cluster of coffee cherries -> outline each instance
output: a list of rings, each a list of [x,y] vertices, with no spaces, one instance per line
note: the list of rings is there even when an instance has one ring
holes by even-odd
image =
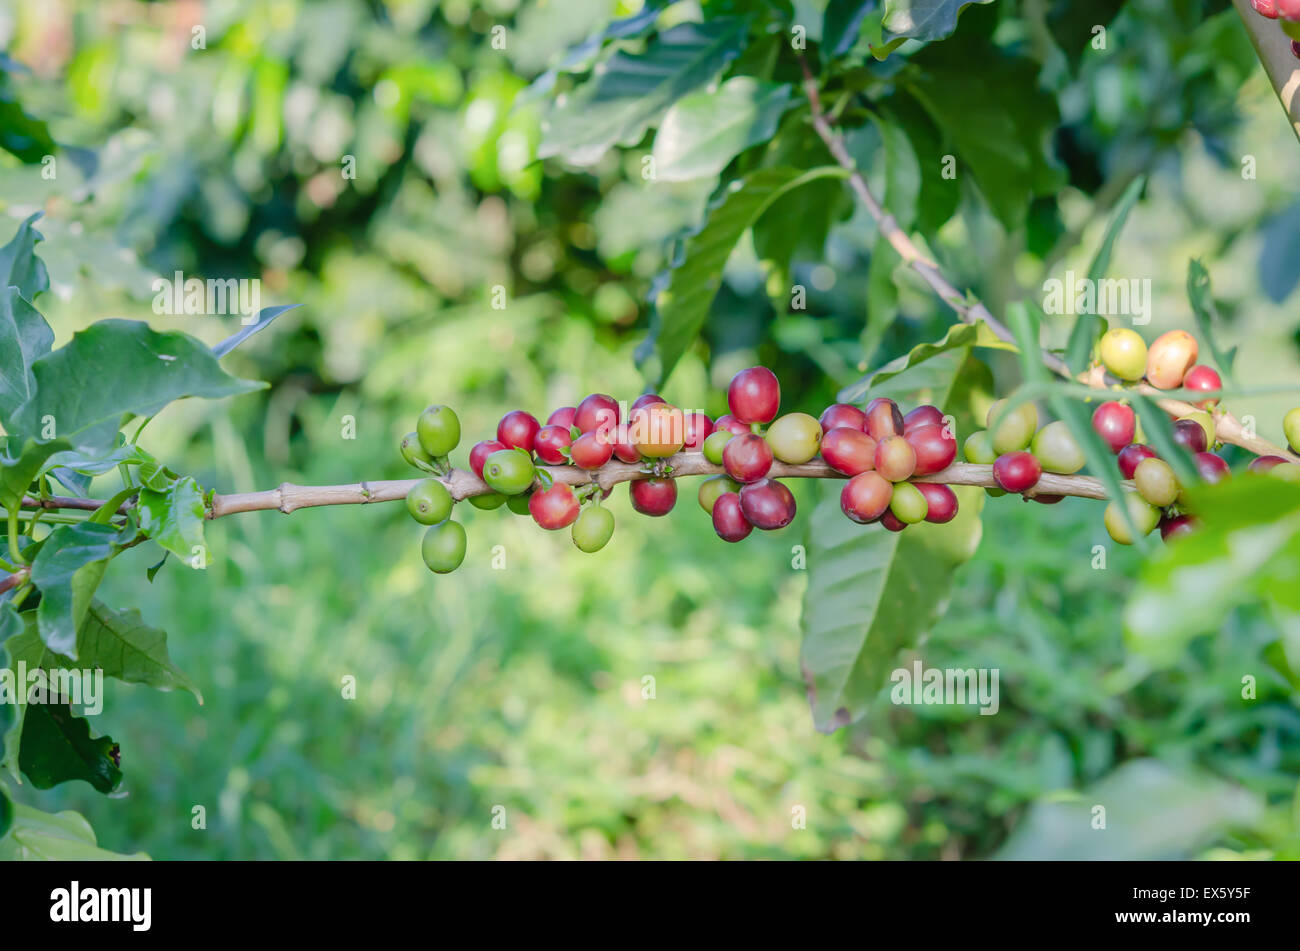
[[[1276,19],[1280,18],[1291,21],[1300,21],[1300,0],[1251,0],[1251,4],[1255,12],[1269,19]],[[1300,59],[1300,42],[1293,39],[1291,43],[1291,52]]]
[[[1193,530],[1196,518],[1188,512],[1186,492],[1169,463],[1143,442],[1138,419],[1132,407],[1120,399],[1099,403],[1092,414],[1093,429],[1116,456],[1122,478],[1133,481],[1122,501],[1111,501],[1103,520],[1110,536],[1119,543],[1132,544],[1135,538],[1120,506],[1127,507],[1133,525],[1144,535],[1160,528],[1163,539]],[[967,461],[990,466],[999,489],[989,489],[990,494],[1026,493],[1034,489],[1045,472],[1069,475],[1082,470],[1086,459],[1065,422],[1050,422],[1040,428],[1037,408],[1030,402],[1008,409],[1004,400],[990,407],[987,429],[971,434],[962,447]],[[1119,328],[1108,331],[1098,344],[1101,363],[1111,375],[1129,384],[1144,381],[1158,389],[1212,393],[1222,388],[1218,372],[1197,362],[1198,348],[1194,337],[1182,330],[1169,331],[1148,345],[1136,331]],[[1173,441],[1189,454],[1200,479],[1213,484],[1232,474],[1226,460],[1212,450],[1216,445],[1216,423],[1210,409],[1217,400],[1209,397],[1196,403],[1198,410],[1173,420]],[[1293,481],[1300,481],[1300,466],[1274,454],[1254,459],[1249,468]],[[1300,408],[1288,412],[1283,425],[1291,446],[1300,445]],[[1030,497],[1047,504],[1060,501],[1060,496],[1036,493]]]

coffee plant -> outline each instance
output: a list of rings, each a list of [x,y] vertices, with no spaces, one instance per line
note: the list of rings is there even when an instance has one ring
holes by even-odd
[[[1260,602],[1277,624],[1267,648],[1287,683],[1300,676],[1295,636],[1300,555],[1300,407],[1267,421],[1234,414],[1234,400],[1300,393],[1300,386],[1262,382],[1218,342],[1224,325],[1203,260],[1188,260],[1180,328],[1146,335],[1136,312],[1098,311],[1120,236],[1159,155],[1146,155],[1093,211],[1106,228],[1082,286],[1063,310],[1016,280],[973,273],[973,249],[984,232],[1020,233],[1058,260],[1083,234],[1068,234],[1055,201],[1067,185],[1091,193],[1095,168],[1072,167],[1063,157],[1093,150],[1092,132],[1057,99],[1107,46],[1138,30],[1153,4],[1046,2],[1027,20],[988,0],[834,0],[818,5],[736,0],[695,5],[649,0],[561,55],[501,105],[538,118],[512,187],[527,188],[526,173],[572,184],[625,163],[649,190],[703,182],[700,216],[678,234],[649,292],[637,382],[621,393],[591,393],[567,406],[505,406],[494,431],[463,429],[456,398],[431,372],[419,397],[430,404],[392,440],[414,479],[365,478],[370,458],[349,458],[356,482],[222,493],[149,452],[149,422],[176,400],[238,398],[267,386],[231,373],[224,359],[257,333],[274,337],[286,306],[263,307],[253,322],[217,345],[131,318],[94,321],[60,345],[41,311],[51,292],[38,211],[25,218],[0,252],[0,494],[8,540],[0,560],[0,667],[46,672],[94,670],[122,682],[201,696],[197,681],[172,664],[165,632],[96,594],[118,555],[144,544],[156,551],[149,582],[166,567],[203,570],[213,557],[204,534],[210,520],[260,511],[401,502],[418,526],[411,545],[433,575],[482,570],[490,522],[465,519],[465,505],[567,534],[577,553],[600,558],[619,532],[609,499],[623,482],[634,514],[663,519],[655,543],[671,547],[677,518],[706,518],[723,544],[783,531],[806,559],[802,664],[815,726],[826,733],[864,720],[903,652],[918,646],[947,610],[954,575],[977,550],[985,507],[1091,499],[1108,539],[1143,553],[1124,618],[1133,664],[1166,669],[1241,602]],[[805,326],[826,363],[859,368],[833,399],[807,399],[809,364],[741,367],[709,402],[728,410],[715,416],[674,395],[674,370],[734,333],[742,303],[724,285],[729,262],[746,255],[762,263],[764,304],[782,319],[818,307],[807,275],[835,252],[836,227],[862,221],[872,237],[860,283],[867,324],[832,346],[829,320]],[[134,768],[131,738],[97,735],[67,695],[21,691],[1,706],[0,856],[104,856],[86,822],[11,803],[7,783],[46,789],[77,779],[111,795]],[[1300,6],[1292,2],[1176,2],[1166,16],[1193,25],[1207,49],[1240,50],[1244,30],[1280,92],[1278,49],[1300,49]],[[31,166],[63,148],[46,124],[6,91],[0,98],[0,147]],[[1211,128],[1205,101],[1214,65],[1188,55],[1160,122]],[[905,310],[931,298],[949,324],[929,339],[909,339]],[[743,561],[717,557],[718,585]],[[694,495],[703,514],[677,512],[680,495]],[[1224,51],[1222,70],[1255,68]],[[887,338],[902,355],[876,360]],[[2,93],[17,71],[5,56]],[[986,304],[973,288],[996,287]]]

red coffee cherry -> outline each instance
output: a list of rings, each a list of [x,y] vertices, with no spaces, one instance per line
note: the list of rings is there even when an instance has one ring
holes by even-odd
[[[666,403],[658,402],[643,406],[631,412],[626,429],[626,438],[642,455],[652,458],[666,458],[680,451],[684,442],[685,420],[681,410]]]
[[[1132,479],[1138,465],[1147,458],[1159,458],[1156,452],[1147,445],[1134,443],[1123,448],[1118,455],[1118,463],[1121,474],[1124,479]]]
[[[684,439],[683,450],[696,452],[701,451],[704,441],[714,431],[714,424],[708,415],[701,412],[693,412],[685,415],[684,422]]]
[[[824,410],[819,420],[824,434],[835,428],[846,427],[865,432],[866,414],[859,408],[850,404],[836,403]]]
[[[879,397],[872,400],[867,406],[866,415],[865,432],[879,442],[889,436],[902,436],[904,429],[903,417],[896,403],[889,398]]]
[[[840,502],[843,513],[853,521],[864,524],[876,521],[887,511],[892,497],[893,485],[877,472],[869,471],[856,475],[848,481],[842,489]]]
[[[926,499],[928,506],[926,521],[931,523],[942,524],[949,522],[955,517],[958,511],[958,500],[956,494],[949,486],[938,483],[916,482],[915,486]]]
[[[635,411],[643,406],[652,404],[665,402],[661,397],[653,393],[645,393],[638,397],[631,405],[629,412]]]
[[[1162,519],[1159,525],[1162,538],[1167,541],[1171,538],[1193,533],[1197,525],[1197,520],[1188,515],[1180,515],[1175,517]]]
[[[1222,390],[1222,381],[1219,374],[1211,367],[1203,365],[1196,365],[1187,371],[1182,383],[1184,389],[1203,392]],[[1203,409],[1217,402],[1217,397],[1197,402],[1197,406]]]
[[[497,430],[497,440],[509,448],[521,448],[530,453],[534,450],[534,441],[540,425],[534,416],[521,410],[508,412],[500,421]]]
[[[774,479],[762,479],[757,482],[743,486],[739,493],[742,512],[749,523],[760,530],[775,530],[785,527],[794,519],[796,512],[796,505],[794,497],[788,487]]]
[[[635,510],[646,515],[656,517],[665,515],[674,507],[677,497],[676,479],[668,478],[651,478],[630,482],[630,497]]]
[[[873,469],[877,444],[875,440],[860,430],[842,425],[827,431],[823,437],[820,448],[820,453],[829,466],[842,474],[851,476]]]
[[[892,511],[886,510],[882,515],[880,519],[881,525],[889,531],[897,533],[901,532],[907,528],[908,524],[897,518]]]
[[[737,435],[743,435],[751,432],[750,426],[742,422],[733,415],[727,414],[714,421],[713,426],[713,431],[727,431]]]
[[[565,406],[557,409],[550,414],[546,421],[547,425],[552,425],[561,426],[568,431],[573,425],[576,412],[576,408]]]
[[[921,404],[903,416],[904,435],[915,429],[929,425],[942,425],[944,421],[944,415],[938,407],[928,404]]]
[[[530,495],[528,502],[529,512],[538,525],[547,530],[557,530],[570,526],[580,515],[580,505],[569,485],[556,482],[547,490],[537,489]]]
[[[570,458],[574,464],[584,469],[591,470],[599,468],[609,462],[614,448],[612,444],[596,430],[585,432],[572,442],[570,449]]]
[[[534,452],[542,462],[553,465],[562,465],[568,461],[562,450],[571,446],[573,441],[568,429],[557,425],[547,425],[539,428],[534,440]]]
[[[1216,483],[1231,476],[1231,471],[1226,461],[1221,457],[1211,452],[1197,452],[1194,457],[1194,463],[1202,479],[1210,483]]]
[[[950,431],[943,424],[925,424],[906,431],[904,438],[915,452],[916,460],[914,475],[921,476],[939,472],[951,465],[956,458],[957,444]]]
[[[764,478],[770,469],[774,459],[771,447],[763,437],[752,433],[732,437],[725,446],[723,452],[723,466],[729,476],[739,483],[752,483]]]
[[[901,482],[911,477],[915,471],[917,463],[917,455],[914,449],[902,435],[884,437],[878,442],[874,458],[875,470],[890,482]]]
[[[1108,401],[1099,405],[1092,416],[1092,424],[1094,429],[1113,452],[1117,454],[1126,446],[1132,443],[1136,429],[1136,417],[1131,407],[1114,401]]]
[[[993,465],[992,473],[998,484],[1007,492],[1020,493],[1032,488],[1040,480],[1042,473],[1041,464],[1031,452],[1018,451],[999,456]]]
[[[1252,6],[1256,13],[1270,19],[1278,19],[1278,12],[1276,4],[1273,0],[1251,0]]]
[[[739,494],[735,493],[724,493],[715,500],[711,518],[716,534],[726,542],[739,542],[748,536],[754,527],[747,521],[742,511]]]
[[[1194,420],[1186,419],[1181,419],[1174,422],[1172,428],[1174,442],[1193,453],[1204,452],[1209,447],[1204,427]]]
[[[489,456],[493,453],[509,447],[496,440],[483,440],[473,446],[469,454],[469,460],[471,468],[478,477],[482,480],[484,464]]]
[[[1056,504],[1062,501],[1065,496],[1046,494],[1036,494],[1030,497],[1033,501],[1041,504],[1050,505]]]
[[[620,415],[617,401],[605,394],[591,394],[582,400],[576,409],[573,422],[584,434],[599,429],[608,434],[619,422]]]
[[[743,423],[769,423],[778,413],[780,402],[780,387],[776,376],[767,368],[759,366],[740,371],[732,379],[728,388],[728,404],[732,414]]]
[[[1249,465],[1249,470],[1253,472],[1266,473],[1278,465],[1285,464],[1289,461],[1283,457],[1275,455],[1267,455],[1255,458]]]

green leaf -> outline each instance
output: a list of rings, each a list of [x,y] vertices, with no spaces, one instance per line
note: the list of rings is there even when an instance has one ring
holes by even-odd
[[[605,44],[612,40],[629,39],[641,36],[653,27],[660,13],[671,4],[670,0],[647,0],[636,14],[609,23],[604,29],[597,31],[582,42],[566,50],[558,63],[540,76],[518,97],[518,101],[529,102],[543,96],[553,88],[559,75],[587,71],[592,67]]]
[[[824,260],[826,240],[834,221],[852,212],[852,199],[839,177],[825,177],[808,183],[775,199],[759,218],[752,230],[754,249],[760,260],[780,275],[788,274],[791,262],[796,259],[820,262]],[[773,140],[763,154],[762,167],[810,170],[830,167],[837,164],[819,137],[807,134],[806,118],[801,111],[788,112]]]
[[[92,736],[87,719],[74,715],[68,703],[29,703],[26,710],[19,756],[19,767],[37,789],[48,789],[68,781],[80,780],[88,783],[101,793],[107,794],[119,787],[122,777],[119,746],[108,736]]]
[[[702,230],[687,238],[682,253],[668,275],[666,285],[655,298],[650,337],[637,350],[637,358],[650,383],[657,385],[667,378],[680,358],[697,337],[707,318],[710,306],[721,285],[724,266],[739,239],[779,197],[807,183],[830,176],[843,177],[844,171],[836,166],[804,171],[786,168],[761,169],[733,183],[719,203],[710,209]]]
[[[47,155],[53,154],[57,148],[49,133],[46,123],[27,114],[19,103],[15,87],[6,73],[0,71],[0,147],[14,155],[27,164],[39,163]]]
[[[196,685],[172,663],[167,647],[167,636],[164,631],[148,626],[136,609],[118,611],[95,599],[88,611],[77,637],[79,661],[83,666],[102,669],[105,675],[124,682],[141,684],[163,691],[181,689],[189,692],[202,704],[203,698]]]
[[[22,782],[19,763],[22,730],[27,704],[27,684],[18,680],[20,670],[32,671],[47,668],[47,660],[59,666],[70,666],[71,662],[48,651],[40,640],[36,628],[35,612],[30,610],[20,615],[14,612],[11,604],[7,603],[0,608],[0,647],[8,656],[8,668],[14,672],[14,696],[6,699],[5,707],[12,710],[12,716],[0,734],[0,762],[18,783]]]
[[[1088,50],[1096,35],[1093,30],[1098,26],[1107,26],[1124,5],[1125,0],[1091,0],[1087,3],[1080,3],[1076,0],[1052,0],[1046,16],[1046,21],[1051,35],[1070,63],[1072,68],[1077,68],[1084,54]],[[1105,56],[1105,52],[1098,52],[1094,55]]]
[[[45,239],[33,225],[41,216],[42,212],[36,212],[21,223],[13,237],[0,251],[0,289],[16,285],[22,297],[34,303],[37,296],[49,289],[49,279],[45,264],[35,253],[35,245]],[[51,344],[53,337],[51,332],[50,337]]]
[[[713,90],[686,95],[668,110],[655,136],[653,150],[656,178],[666,183],[716,176],[740,152],[773,136],[781,117],[791,104],[792,85],[765,82],[746,76],[735,76]]]
[[[189,564],[196,546],[205,546],[204,527],[206,512],[201,489],[193,478],[188,477],[172,482],[163,493],[146,487],[139,492],[138,507],[141,516],[140,530],[163,548],[179,556]]]
[[[1233,380],[1232,367],[1236,351],[1224,352],[1216,341],[1215,326],[1221,322],[1212,294],[1210,275],[1200,259],[1192,258],[1189,262],[1186,284],[1187,292],[1201,336],[1207,343],[1225,383],[1231,385]]]
[[[20,427],[29,434],[39,431],[47,417],[53,420],[58,436],[71,442],[74,448],[84,452],[102,452],[113,448],[123,414],[152,415],[174,400],[186,397],[222,398],[263,388],[264,384],[238,379],[223,372],[211,350],[195,338],[179,332],[160,333],[141,322],[106,319],[76,334],[67,345],[37,360],[33,366],[38,392],[16,413]]]
[[[156,470],[161,470],[153,456],[138,445],[124,443],[109,452],[91,454],[74,451],[54,453],[43,465],[39,474],[49,474],[78,495],[85,497],[92,477],[111,471],[122,465],[152,466]]]
[[[93,595],[115,550],[114,542],[119,532],[110,526],[84,522],[74,525],[60,525],[45,540],[30,569],[31,580],[41,593],[37,616],[41,640],[51,650],[78,661],[77,633],[90,606]]]
[[[935,357],[953,350],[970,346],[1015,351],[1016,347],[997,338],[982,320],[972,324],[954,324],[938,342],[919,344],[907,353],[893,360],[854,383],[841,390],[837,396],[837,401],[848,403],[863,403],[869,393],[874,396],[874,389],[886,381],[898,376]]]
[[[993,0],[885,0],[883,22],[886,38],[909,38],[927,41],[943,39],[951,35],[956,29],[958,17],[963,8],[974,3],[987,4]]]
[[[9,429],[14,412],[36,393],[36,381],[30,368],[34,361],[49,351],[53,338],[53,333],[39,312],[22,297],[17,287],[0,288],[0,419]]]
[[[1263,604],[1287,619],[1300,618],[1296,578],[1300,578],[1300,486],[1265,475],[1244,472],[1220,483],[1195,485],[1188,490],[1191,510],[1201,514],[1198,530],[1164,547],[1144,565],[1124,613],[1125,638],[1130,648],[1160,667],[1179,662],[1192,638],[1221,631],[1229,612],[1240,605]]]
[[[7,836],[0,838],[0,861],[75,861],[148,860],[149,856],[144,853],[124,855],[99,848],[94,831],[84,817],[74,811],[65,811],[54,814],[45,813],[22,804],[14,804],[14,823]]]
[[[960,508],[956,519],[944,525],[919,523],[896,535],[877,524],[863,527],[845,518],[838,503],[842,482],[827,486],[809,521],[807,543],[809,575],[803,610],[802,664],[817,730],[828,732],[857,720],[885,684],[900,650],[914,645],[946,609],[955,570],[975,553],[981,536],[980,514],[985,496],[980,488],[956,487]],[[966,350],[953,351],[893,379],[880,395],[916,394],[959,417],[969,419],[970,394],[988,370]]]
[[[739,17],[720,17],[704,23],[682,23],[658,35],[641,54],[616,53],[593,77],[554,105],[543,121],[543,136],[538,152],[540,158],[559,157],[576,166],[591,166],[613,145],[634,146],[674,102],[713,79],[743,48],[749,21]]]
[[[262,308],[258,313],[254,321],[243,327],[238,331],[212,347],[212,352],[216,357],[221,358],[252,336],[269,326],[271,322],[284,313],[302,305],[292,304]]]
[[[2,854],[4,837],[9,831],[13,823],[14,809],[13,803],[9,797],[7,788],[0,783],[0,854]]]
[[[868,14],[872,12],[876,6],[875,0],[829,0],[823,16],[821,47],[824,54],[831,58],[837,58],[847,53],[853,46]]]
[[[54,454],[70,448],[70,444],[66,440],[60,439],[47,442],[39,442],[32,439],[23,440],[18,437],[6,437],[0,459],[0,505],[13,509],[19,504],[34,480]]]

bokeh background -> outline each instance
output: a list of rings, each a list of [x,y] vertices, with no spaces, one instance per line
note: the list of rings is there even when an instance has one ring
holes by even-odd
[[[1264,657],[1268,621],[1247,606],[1173,669],[1152,674],[1126,655],[1119,621],[1137,555],[1111,550],[1108,571],[1093,571],[1091,547],[1106,540],[1097,505],[1077,499],[1050,507],[990,501],[980,551],[959,573],[952,606],[923,647],[926,665],[1000,667],[1001,713],[877,704],[865,721],[831,736],[814,732],[799,667],[799,618],[807,574],[791,564],[807,520],[734,549],[717,540],[686,485],[677,510],[661,521],[634,517],[623,490],[612,501],[619,531],[595,558],[518,516],[463,508],[470,555],[457,575],[433,578],[418,558],[419,531],[398,505],[242,515],[209,526],[213,563],[203,572],[169,562],[151,585],[148,551],[128,552],[103,596],[169,631],[172,657],[199,685],[206,701],[114,683],[97,729],[121,741],[126,782],[115,799],[73,785],[17,799],[86,814],[105,848],[166,858],[977,858],[1000,855],[1290,856],[1296,848],[1300,723],[1293,675]],[[535,160],[542,101],[524,91],[566,47],[639,4],[605,0],[144,2],[0,1],[0,48],[31,71],[12,80],[59,141],[91,152],[62,154],[56,179],[0,155],[0,240],[37,208],[54,291],[39,302],[61,340],[95,319],[129,316],[215,342],[237,329],[234,318],[154,316],[153,275],[260,278],[265,303],[302,303],[226,361],[234,373],[270,382],[268,391],[221,404],[177,403],[151,424],[145,442],[162,459],[219,491],[409,476],[394,447],[428,402],[454,405],[470,446],[511,407],[544,414],[596,390],[631,399],[642,389],[632,353],[646,332],[644,299],[675,235],[699,222],[712,182],[646,185],[639,149],[619,151],[582,173]],[[1191,28],[1170,27],[1170,4],[1132,2],[1112,27],[1112,52],[1070,75],[1043,69],[1062,106],[1057,152],[1085,168],[1029,228],[1013,235],[955,220],[941,235],[946,262],[995,309],[1071,268],[1083,274],[1116,198],[1137,174],[1151,178],[1115,252],[1128,273],[1152,277],[1157,300],[1147,336],[1191,322],[1183,286],[1189,256],[1205,258],[1238,360],[1259,383],[1300,378],[1298,146],[1234,15],[1224,4],[1184,4]],[[752,247],[737,252],[705,339],[682,360],[663,395],[719,415],[730,374],[759,360],[778,369],[786,408],[819,413],[842,385],[944,329],[950,319],[921,288],[904,285],[886,304],[868,292],[873,226],[833,193],[819,212],[836,220],[826,247],[800,250],[794,274],[812,290],[808,314],[777,312]],[[1057,805],[1098,784],[1147,811],[1141,843],[1081,839]],[[1285,399],[1266,397],[1233,404],[1276,440]],[[1258,702],[1240,703],[1242,672],[1262,678]],[[854,145],[874,177],[881,169],[869,135]],[[207,829],[191,828],[193,806],[207,808]],[[508,307],[491,307],[494,285],[507,288]],[[508,26],[506,49],[492,47],[495,25]],[[340,696],[346,676],[357,678],[356,700]],[[819,489],[797,486],[806,511]]]

